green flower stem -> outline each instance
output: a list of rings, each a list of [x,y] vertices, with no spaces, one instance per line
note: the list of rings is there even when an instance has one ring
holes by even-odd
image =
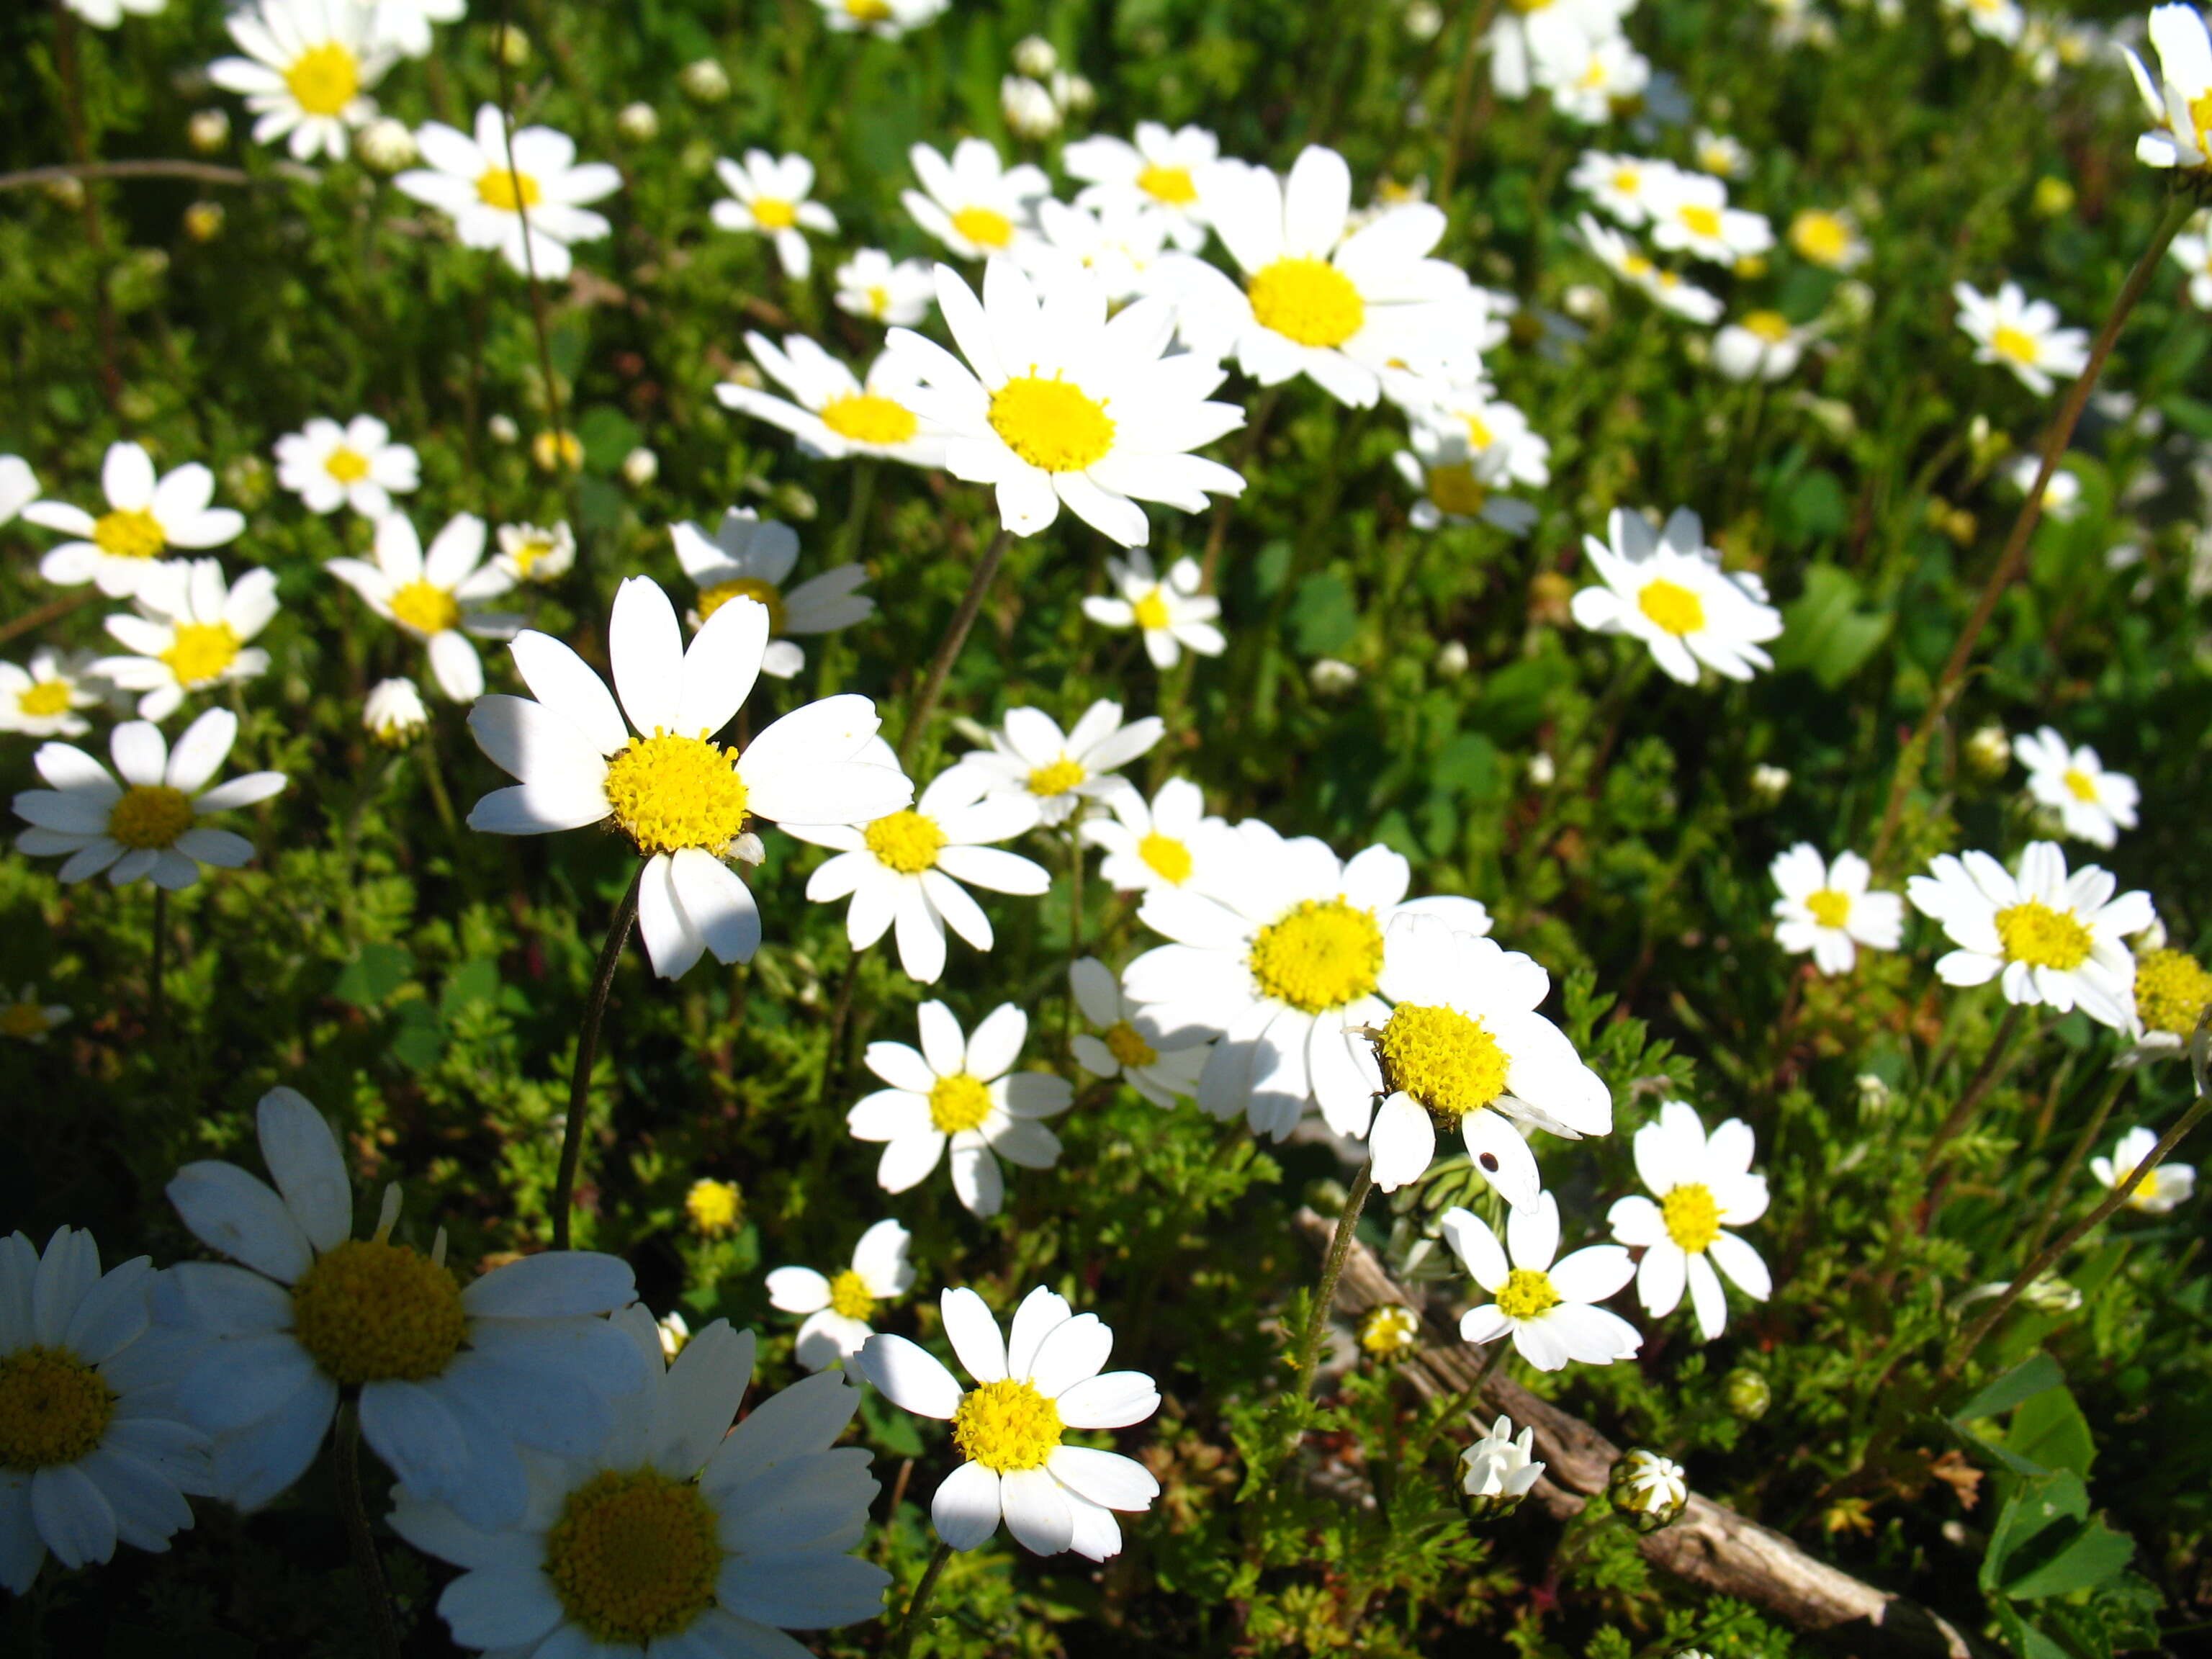
[[[342,1401],[337,1410],[333,1458],[339,1504],[357,1578],[368,1615],[371,1634],[380,1659],[398,1659],[400,1650],[398,1635],[362,1492],[360,1472],[360,1432],[357,1402],[350,1397]]]
[[[599,955],[580,1033],[560,1161],[551,1205],[553,1248],[569,1249],[573,1195],[589,1109],[590,1086],[601,1024],[616,967],[635,923],[645,864],[641,860],[619,905]]]
[[[1296,1374],[1287,1397],[1302,1402],[1309,1396],[1335,1291],[1361,1213],[1373,1188],[1371,1159],[1362,1165],[1355,1177],[1331,1240],[1322,1272],[1301,1337]]]
[[[940,1541],[936,1547],[917,1584],[890,1650],[895,1659],[907,1659],[937,1583],[953,1552],[951,1547]]]
[[[1012,531],[1001,526],[977,563],[969,588],[945,633],[902,732],[896,756],[902,768],[908,766],[942,693],[945,682],[958,656],[1012,538]]]
[[[2045,1201],[2022,1253],[2024,1259],[2034,1259],[2077,1170],[2110,1116],[2130,1073],[2116,1066],[2103,1098],[2075,1140],[2060,1170],[2049,1184]]]
[[[165,982],[167,924],[167,890],[158,884],[154,886],[149,990],[149,1039],[158,1043],[163,1036],[166,1022]]]

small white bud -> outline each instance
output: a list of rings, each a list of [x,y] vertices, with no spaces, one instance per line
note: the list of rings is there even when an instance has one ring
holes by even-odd
[[[385,116],[369,123],[355,138],[357,153],[365,165],[380,173],[393,173],[405,167],[417,159],[418,148],[412,133],[401,121]]]
[[[1058,130],[1062,117],[1048,90],[1038,82],[1019,76],[1008,76],[1001,81],[1001,110],[1009,128],[1019,137],[1033,140],[1045,138]]]
[[[658,137],[659,131],[659,116],[652,105],[640,101],[626,105],[617,115],[617,131],[624,139],[639,143],[647,143]]]
[[[1314,661],[1309,671],[1310,683],[1316,692],[1326,696],[1343,692],[1356,685],[1360,677],[1358,670],[1352,665],[1334,658],[1323,658]]]
[[[1033,33],[1017,42],[1012,50],[1012,59],[1014,67],[1020,74],[1042,81],[1053,75],[1059,66],[1059,55],[1050,42]]]
[[[625,480],[635,488],[642,488],[653,483],[658,475],[659,465],[657,454],[651,448],[641,446],[634,448],[624,457],[621,469]]]
[[[679,86],[686,95],[701,103],[718,103],[730,95],[731,85],[726,71],[718,59],[702,58],[686,65],[678,75]]]
[[[228,143],[231,130],[230,117],[226,110],[220,108],[208,108],[195,112],[188,120],[187,137],[191,148],[201,154],[210,154],[221,150]]]

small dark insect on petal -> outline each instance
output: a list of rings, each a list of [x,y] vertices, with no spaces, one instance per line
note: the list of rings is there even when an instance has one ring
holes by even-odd
[[[1486,1171],[1495,1173],[1499,1168],[1498,1161],[1494,1153],[1485,1152],[1479,1155],[1478,1161]]]

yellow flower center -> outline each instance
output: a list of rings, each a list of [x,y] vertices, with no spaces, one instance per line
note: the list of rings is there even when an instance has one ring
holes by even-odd
[[[71,706],[73,687],[70,682],[59,679],[51,679],[34,683],[18,696],[19,713],[29,717],[46,718],[64,714]]]
[[[555,542],[545,538],[533,538],[518,544],[507,555],[517,576],[528,580],[535,566],[555,553]]]
[[[1364,301],[1352,281],[1333,264],[1308,256],[1278,258],[1251,278],[1248,293],[1255,319],[1262,325],[1305,346],[1338,347],[1358,332],[1364,321]]]
[[[95,1370],[66,1349],[34,1345],[24,1347],[0,1360],[0,1467],[25,1474],[41,1468],[72,1464],[97,1449],[113,1414],[117,1396]]]
[[[1680,637],[1700,631],[1705,625],[1705,610],[1698,596],[1692,590],[1662,577],[1645,583],[1638,593],[1638,607],[1652,623],[1664,632]]]
[[[1787,319],[1778,313],[1769,310],[1759,310],[1747,313],[1742,319],[1743,329],[1771,344],[1784,343],[1790,339],[1792,331]]]
[[[887,313],[890,302],[890,295],[886,287],[877,285],[865,289],[865,295],[870,314],[879,319]]]
[[[1719,210],[1704,204],[1689,204],[1680,208],[1678,216],[1684,226],[1698,237],[1708,239],[1717,238],[1721,233],[1723,220]]]
[[[757,578],[737,578],[701,590],[696,606],[702,624],[726,603],[738,598],[751,599],[767,608],[769,617],[769,632],[772,636],[781,634],[787,619],[787,610],[781,595],[773,584]]]
[[[58,1022],[50,1021],[43,1006],[34,1001],[27,1000],[15,1003],[0,1009],[0,1035],[22,1040],[42,1038]]]
[[[1125,1066],[1133,1068],[1148,1066],[1155,1063],[1158,1058],[1158,1051],[1125,1019],[1115,1023],[1104,1033],[1103,1042],[1116,1060]]]
[[[543,431],[532,439],[532,453],[534,461],[541,469],[550,471],[563,468],[573,470],[580,465],[583,455],[580,440],[572,432]]]
[[[1172,622],[1169,607],[1160,588],[1155,586],[1140,597],[1133,605],[1133,619],[1139,629],[1147,631],[1158,631],[1168,629]]]
[[[1413,1346],[1419,1329],[1417,1319],[1409,1309],[1399,1304],[1385,1304],[1371,1309],[1363,1320],[1358,1329],[1359,1346],[1371,1356],[1382,1361],[1395,1358]]]
[[[2197,148],[2202,151],[2212,148],[2212,144],[2208,144],[2208,135],[2212,135],[2212,89],[2190,100],[2187,106],[2192,133]]]
[[[143,509],[118,509],[101,515],[94,523],[91,538],[102,552],[111,556],[135,559],[150,559],[161,553],[167,544],[165,532],[151,513]]]
[[[911,410],[892,399],[872,392],[848,393],[830,398],[817,412],[824,424],[839,435],[859,443],[889,447],[909,441],[918,430],[918,419]]]
[[[1510,1270],[1505,1284],[1496,1292],[1495,1301],[1502,1314],[1515,1321],[1534,1319],[1559,1304],[1562,1300],[1547,1272],[1516,1267]]]
[[[1146,165],[1139,173],[1136,180],[1138,187],[1157,201],[1173,206],[1184,206],[1196,200],[1198,193],[1190,170],[1180,166]]]
[[[992,209],[977,204],[961,209],[951,217],[955,231],[969,242],[986,248],[1002,249],[1009,246],[1013,239],[1014,225],[1007,216]],[[890,15],[887,6],[882,15]]]
[[[750,210],[757,225],[764,230],[780,230],[793,227],[797,222],[797,209],[795,204],[787,200],[768,198],[757,198],[750,204]]]
[[[993,1104],[988,1085],[968,1073],[962,1073],[938,1079],[927,1095],[932,1125],[938,1132],[951,1134],[973,1131],[980,1127],[990,1112]]]
[[[1638,191],[1641,181],[1640,171],[1631,168],[1619,168],[1612,176],[1612,187],[1617,192],[1632,196]]]
[[[460,617],[459,605],[449,591],[435,586],[426,579],[418,578],[398,587],[390,597],[389,605],[396,622],[426,636],[449,631],[456,625]]]
[[[2069,768],[2063,775],[2063,781],[2069,793],[2078,801],[2094,804],[2098,799],[2098,793],[2095,782],[2088,775],[2076,768]]]
[[[1487,450],[1496,442],[1492,431],[1480,417],[1475,415],[1464,413],[1460,416],[1466,429],[1470,446],[1479,451]]]
[[[1851,900],[1848,895],[1832,888],[1822,888],[1807,896],[1804,901],[1806,908],[1818,925],[1830,928],[1839,928],[1844,926],[1851,908]]]
[[[188,687],[207,684],[218,678],[234,661],[243,644],[228,623],[186,623],[175,626],[172,645],[160,654],[160,660],[168,665],[180,684]]]
[[[1112,449],[1117,426],[1102,403],[1057,375],[1049,380],[1032,374],[1010,379],[992,396],[988,419],[999,435],[1023,460],[1049,472],[1080,471],[1105,458]]]
[[[2208,1002],[2212,1002],[2212,975],[2190,954],[2173,949],[2158,949],[2146,953],[2138,959],[2134,985],[2137,1013],[2146,1028],[2185,1037],[2191,1034]]]
[[[696,1181],[686,1193],[685,1212],[695,1230],[705,1237],[720,1237],[734,1231],[742,1212],[741,1191],[734,1182],[703,1177]]]
[[[2090,933],[2071,913],[2057,911],[2036,900],[2028,900],[1996,913],[1995,923],[2006,959],[2064,971],[2075,969],[2088,957],[2093,940]]]
[[[1431,466],[1426,469],[1426,488],[1431,501],[1439,511],[1451,517],[1473,518],[1482,511],[1491,493],[1488,488],[1475,478],[1472,467],[1465,463]]]
[[[1799,254],[1818,264],[1832,266],[1839,264],[1849,256],[1853,239],[1850,227],[1836,215],[1813,210],[1799,215],[1791,226],[1789,238]]]
[[[830,1309],[843,1318],[865,1321],[870,1316],[875,1299],[866,1281],[857,1271],[848,1269],[836,1274],[830,1282]]]
[[[542,192],[534,175],[495,165],[481,174],[477,182],[477,197],[483,204],[496,210],[512,213],[539,205]]]
[[[342,445],[331,452],[324,465],[329,476],[342,484],[349,485],[366,477],[370,471],[369,462],[357,452]]]
[[[438,1375],[451,1363],[467,1334],[459,1285],[448,1269],[409,1247],[374,1240],[346,1240],[320,1256],[291,1289],[295,1336],[327,1376],[347,1386],[387,1379],[418,1380]]]
[[[339,115],[354,101],[360,87],[360,65],[352,51],[337,41],[325,41],[302,52],[283,74],[285,83],[300,108],[308,115],[328,118]]]
[[[2000,325],[1994,331],[1990,343],[1992,350],[1998,356],[2011,362],[2027,366],[2035,364],[2039,356],[2039,343],[2033,337],[2021,330],[2008,325]]]
[[[1447,1007],[1401,1004],[1394,1010],[1375,1044],[1386,1088],[1410,1095],[1443,1127],[1455,1127],[1468,1114],[1490,1105],[1506,1091],[1510,1060],[1483,1022]]]
[[[1139,842],[1138,851],[1140,860],[1157,874],[1171,884],[1180,885],[1189,878],[1194,866],[1194,858],[1187,845],[1181,841],[1153,830]]]
[[[1310,1014],[1343,1006],[1375,991],[1383,957],[1382,935],[1370,911],[1355,907],[1341,898],[1304,901],[1255,934],[1248,964],[1261,994]]]
[[[902,874],[915,875],[934,866],[947,838],[935,820],[910,808],[872,822],[863,833],[866,848],[885,866]]]
[[[705,732],[688,738],[657,727],[650,737],[635,738],[608,761],[604,788],[614,817],[644,857],[696,847],[720,855],[745,829],[749,790],[736,769],[737,751],[709,742]]]
[[[1718,1206],[1708,1187],[1697,1182],[1676,1186],[1659,1200],[1663,1224],[1669,1238],[1684,1251],[1694,1254],[1706,1250],[1719,1232]]]
[[[628,1473],[604,1471],[570,1492],[545,1540],[544,1566],[568,1620],[599,1643],[635,1647],[686,1631],[714,1602],[716,1577],[723,1559],[717,1515],[695,1485],[647,1468]]]
[[[193,824],[194,814],[190,799],[180,790],[163,784],[130,787],[110,809],[106,834],[126,849],[146,850],[168,848]]]
[[[1007,1379],[981,1385],[964,1396],[951,1419],[951,1436],[963,1457],[1001,1474],[1042,1468],[1060,1443],[1063,1428],[1055,1404],[1027,1382]]]
[[[1026,786],[1031,793],[1040,797],[1053,797],[1070,792],[1085,781],[1089,775],[1082,764],[1063,755],[1048,765],[1034,769],[1027,775]]]

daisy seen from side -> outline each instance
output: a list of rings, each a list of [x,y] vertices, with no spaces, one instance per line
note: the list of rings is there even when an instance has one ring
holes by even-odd
[[[1895,951],[1900,944],[1905,913],[1905,899],[1894,893],[1869,890],[1871,866],[1857,854],[1845,850],[1830,862],[1811,843],[1797,842],[1775,858],[1768,872],[1780,894],[1772,905],[1778,944],[1791,955],[1810,953],[1819,971],[1829,975],[1852,972],[1859,949]]]
[[[777,158],[755,148],[745,152],[742,162],[718,158],[714,167],[730,197],[714,204],[709,215],[715,227],[729,232],[761,234],[769,238],[786,277],[802,281],[811,271],[811,254],[804,232],[834,236],[838,229],[834,214],[826,207],[809,198],[815,179],[815,166],[805,157],[793,154]]]
[[[2136,828],[2140,788],[2130,776],[2105,769],[2095,750],[2086,745],[2069,745],[2056,729],[2046,725],[2033,733],[2014,738],[2014,754],[2027,772],[2027,792],[2038,804],[2057,813],[2066,835],[2107,850],[2115,845],[2120,830]]]
[[[1586,535],[1584,550],[1600,584],[1578,590],[1571,604],[1577,624],[1597,632],[1623,634],[1644,644],[1664,673],[1684,684],[1696,684],[1702,665],[1729,678],[1747,682],[1757,670],[1773,665],[1762,645],[1782,634],[1782,615],[1767,603],[1764,584],[1753,573],[1723,571],[1718,553],[1705,544],[1701,520],[1686,508],[1677,508],[1657,532],[1640,513],[1617,507],[1609,514],[1607,542]]]
[[[252,679],[267,670],[268,652],[248,644],[278,613],[275,573],[264,568],[249,571],[233,583],[225,583],[219,560],[166,561],[142,580],[133,597],[137,611],[106,617],[103,627],[130,654],[103,657],[91,665],[94,671],[123,690],[140,693],[137,709],[141,719],[160,722],[178,708],[188,695]]]
[[[869,1322],[878,1303],[905,1295],[916,1277],[907,1256],[911,1235],[896,1219],[884,1219],[866,1229],[855,1245],[849,1267],[830,1277],[807,1267],[787,1267],[770,1271],[764,1280],[771,1304],[780,1310],[805,1316],[794,1336],[796,1358],[811,1370],[820,1371],[853,1357],[875,1332]]]
[[[345,505],[362,516],[377,520],[393,509],[392,495],[413,491],[419,484],[419,457],[411,446],[392,442],[386,423],[364,413],[343,424],[325,416],[310,419],[301,432],[281,436],[275,444],[278,484],[298,495],[307,511],[325,515]]]
[[[762,672],[777,678],[791,678],[805,665],[805,648],[783,635],[824,634],[849,627],[875,613],[875,600],[859,591],[867,574],[857,562],[837,566],[786,591],[783,586],[799,556],[798,532],[781,522],[761,520],[752,509],[728,508],[711,538],[697,526],[681,520],[670,528],[678,561],[699,591],[691,621],[700,626],[723,605],[738,597],[751,598],[769,608],[770,639],[762,661]]]
[[[25,665],[0,660],[0,731],[34,737],[80,737],[90,729],[80,710],[97,708],[105,702],[105,694],[94,679],[96,672],[88,652],[62,653],[47,647],[34,650]]]
[[[1721,1275],[1757,1302],[1767,1300],[1772,1287],[1768,1268],[1753,1247],[1727,1228],[1755,1223],[1768,1208],[1767,1182],[1749,1169],[1755,1148],[1753,1133],[1741,1120],[1729,1119],[1708,1134],[1695,1108],[1678,1100],[1662,1103],[1659,1118],[1637,1130],[1632,1145],[1638,1173],[1651,1196],[1624,1196],[1607,1212],[1615,1241],[1644,1250],[1637,1271],[1638,1295],[1645,1311],[1655,1318],[1671,1315],[1687,1290],[1704,1340],[1717,1339],[1726,1326],[1726,1299]]]
[[[1225,638],[1218,624],[1220,600],[1199,592],[1202,579],[1199,563],[1188,556],[1176,561],[1163,576],[1156,571],[1148,553],[1135,547],[1123,558],[1108,557],[1107,574],[1113,594],[1086,597],[1081,604],[1085,616],[1112,629],[1135,627],[1140,633],[1147,657],[1157,669],[1174,667],[1185,647],[1203,657],[1220,655],[1225,648]]]
[[[747,333],[747,348],[765,373],[792,393],[788,399],[730,380],[716,385],[715,396],[725,406],[750,415],[794,435],[803,453],[836,460],[855,455],[881,457],[921,467],[944,465],[947,438],[924,416],[909,364],[892,352],[879,355],[863,381],[812,340],[803,336],[787,337],[781,348],[758,333]]]
[[[1667,311],[1706,326],[1717,320],[1724,307],[1717,295],[1682,277],[1678,272],[1662,268],[1626,236],[1584,213],[1577,221],[1577,235],[1601,263]]]
[[[1767,309],[1753,309],[1719,330],[1713,339],[1711,362],[1725,378],[1740,382],[1780,380],[1794,372],[1802,360],[1806,346],[1814,337],[1813,329],[1794,326],[1783,313]]]
[[[2194,1194],[2196,1171],[2191,1165],[2164,1162],[2146,1174],[2124,1201],[2126,1206],[2139,1212],[2156,1216],[2169,1214]],[[2130,1180],[2155,1149],[2160,1136],[2149,1127],[2136,1126],[2122,1135],[2109,1157],[2100,1154],[2088,1159],[2091,1176],[2107,1190],[2117,1190]]]
[[[911,326],[924,321],[934,300],[934,282],[930,264],[915,258],[895,262],[881,249],[861,249],[835,270],[836,303],[845,313],[884,325]]]
[[[1106,805],[1133,786],[1119,770],[1152,749],[1164,734],[1164,722],[1156,715],[1123,723],[1121,704],[1101,698],[1088,708],[1073,728],[1064,732],[1058,723],[1039,708],[1019,708],[1008,711],[1001,725],[989,732],[990,748],[965,754],[957,765],[981,779],[989,795],[1025,797],[1034,803],[1042,824],[1061,825],[1088,804]]]
[[[1099,134],[1066,145],[1060,161],[1069,175],[1085,182],[1075,199],[1078,205],[1099,210],[1133,210],[1158,221],[1171,244],[1185,253],[1197,253],[1203,246],[1208,228],[1197,181],[1203,171],[1219,159],[1218,141],[1212,132],[1191,125],[1171,130],[1158,122],[1139,121],[1130,140]]]
[[[1511,484],[1509,453],[1477,451],[1460,430],[1417,421],[1408,429],[1409,449],[1395,452],[1392,462],[1399,475],[1419,495],[1407,517],[1414,528],[1425,531],[1482,523],[1512,535],[1523,535],[1534,527],[1540,515],[1534,505],[1499,492]]]
[[[986,139],[970,137],[959,141],[948,158],[928,144],[917,142],[908,149],[909,161],[923,188],[902,191],[901,202],[921,228],[961,258],[978,259],[1008,252],[1035,234],[1035,203],[1050,195],[1050,181],[1040,168],[1026,161],[1007,168],[995,148]]]
[[[140,444],[125,440],[109,446],[103,465],[101,483],[108,510],[98,516],[61,501],[34,501],[21,508],[24,520],[72,538],[47,550],[39,567],[41,579],[62,586],[92,582],[108,597],[129,597],[157,562],[173,556],[172,550],[197,550],[220,546],[235,538],[244,527],[245,518],[234,509],[211,507],[215,477],[203,464],[188,463],[157,477],[152,459]]]
[[[514,130],[511,149],[507,125],[498,106],[486,102],[477,111],[472,135],[437,122],[426,123],[415,136],[425,167],[399,173],[392,182],[404,193],[450,216],[456,237],[465,248],[498,251],[515,273],[558,282],[574,269],[570,244],[604,239],[611,228],[606,218],[588,207],[621,188],[621,173],[606,162],[577,163],[574,141],[552,128],[535,125]]]
[[[1632,1357],[1641,1349],[1641,1336],[1628,1322],[1595,1304],[1624,1288],[1636,1271],[1628,1251],[1617,1244],[1591,1245],[1557,1260],[1561,1229],[1555,1198],[1547,1191],[1534,1204],[1509,1210],[1504,1243],[1482,1219],[1461,1206],[1447,1209],[1441,1219],[1445,1241],[1478,1285],[1492,1298],[1466,1311],[1459,1324],[1462,1340],[1480,1345],[1510,1335],[1521,1357],[1538,1370],[1556,1371],[1572,1363],[1601,1365]]]
[[[207,67],[215,85],[241,94],[255,119],[253,142],[266,144],[283,138],[294,161],[307,161],[325,155],[341,161],[349,155],[351,132],[374,118],[377,105],[368,94],[394,60],[394,52],[373,41],[373,12],[356,0],[261,0],[249,9],[234,10],[226,21],[228,33],[244,56],[220,58]]]
[[[1192,1097],[1206,1054],[1206,1033],[1191,1029],[1170,1032],[1146,1010],[1125,1003],[1115,975],[1097,958],[1085,957],[1069,965],[1070,990],[1085,1018],[1100,1029],[1101,1036],[1077,1032],[1070,1040],[1074,1058],[1086,1073],[1103,1079],[1121,1079],[1152,1104],[1170,1108],[1177,1097]]]
[[[437,532],[426,552],[410,520],[395,512],[377,521],[374,542],[374,562],[345,557],[327,562],[325,570],[353,589],[380,617],[424,644],[434,678],[447,698],[468,702],[483,693],[483,664],[471,638],[510,640],[522,624],[520,616],[484,609],[488,603],[510,592],[514,580],[495,564],[483,563],[488,532],[483,520],[471,514],[457,514]]]
[[[1804,209],[1793,216],[1786,234],[1790,246],[1800,257],[1825,268],[1846,272],[1857,269],[1871,256],[1871,248],[1853,214],[1843,210]]]
[[[815,0],[828,27],[837,33],[866,33],[881,40],[894,40],[934,21],[948,9],[951,0]]]
[[[2136,140],[2137,160],[2155,168],[2200,169],[2212,165],[2212,40],[2202,15],[2192,4],[2172,3],[2154,6],[2148,21],[2148,37],[2159,55],[2160,72],[2154,77],[2135,50],[2122,48],[2154,125]]]
[[[1696,258],[1727,265],[1765,253],[1775,243],[1771,227],[1763,216],[1729,206],[1726,184],[1711,174],[1674,168],[1661,177],[1652,188],[1650,205],[1652,241],[1662,250],[1683,252]]]
[[[564,520],[544,526],[528,524],[501,525],[495,536],[497,550],[492,565],[516,585],[553,583],[574,566],[576,549],[574,532]]]
[[[1569,187],[1589,198],[1593,204],[1618,223],[1635,229],[1650,222],[1659,186],[1675,171],[1672,163],[1591,149],[1583,153],[1566,178]]]

